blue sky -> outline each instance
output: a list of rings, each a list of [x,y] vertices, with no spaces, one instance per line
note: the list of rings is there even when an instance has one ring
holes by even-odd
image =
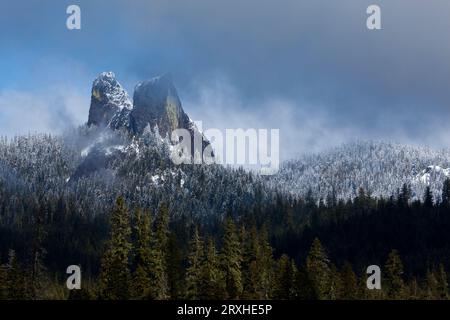
[[[234,128],[241,127],[280,128],[283,158],[318,150],[356,139],[388,140],[441,147],[450,147],[450,89],[450,2],[446,0],[339,0],[189,0],[90,0],[86,1],[46,0],[0,0],[0,134],[12,135],[29,132],[61,132],[66,126],[78,125],[87,120],[91,82],[99,72],[112,70],[131,95],[136,82],[167,72],[171,73],[185,108],[192,119],[203,121],[205,127]],[[382,10],[382,30],[369,32],[366,28],[366,7],[371,4],[379,4]],[[82,30],[72,31],[66,29],[66,7],[71,4],[80,5],[82,13]]]

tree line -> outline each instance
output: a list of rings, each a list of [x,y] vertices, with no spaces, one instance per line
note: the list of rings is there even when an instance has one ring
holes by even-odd
[[[183,223],[185,233],[170,225],[170,215],[167,207],[163,203],[156,214],[140,208],[129,210],[124,199],[119,197],[110,215],[108,238],[103,246],[99,274],[83,275],[82,290],[68,290],[64,288],[64,277],[53,276],[44,266],[40,254],[44,255],[46,251],[37,244],[34,258],[23,263],[19,260],[14,251],[10,250],[8,260],[0,269],[0,299],[11,299],[154,299],[321,299],[447,299],[449,294],[446,269],[442,263],[428,270],[423,277],[409,276],[405,274],[402,260],[397,250],[391,250],[382,266],[382,290],[368,290],[366,284],[367,275],[364,270],[355,270],[353,265],[347,261],[338,264],[333,262],[329,253],[318,238],[314,238],[303,259],[292,259],[287,253],[279,253],[271,246],[269,226],[243,219],[238,220],[228,217],[220,222],[219,229],[213,232],[200,224]],[[406,198],[408,188],[404,188],[397,200],[410,207]],[[425,199],[423,206],[438,207]],[[358,201],[362,201],[362,190]]]

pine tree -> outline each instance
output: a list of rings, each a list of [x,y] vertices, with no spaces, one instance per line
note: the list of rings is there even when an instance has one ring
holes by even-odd
[[[449,298],[448,285],[448,281],[446,272],[444,268],[443,264],[440,264],[437,276],[437,283],[438,281],[437,290],[437,299],[443,300],[447,300]]]
[[[438,284],[438,280],[437,280],[435,275],[432,271],[428,270],[426,274],[425,283],[425,289],[424,291],[425,295],[425,299],[429,300],[433,300],[437,299]]]
[[[169,215],[168,208],[164,205],[162,205],[159,211],[156,223],[155,237],[152,238],[152,245],[151,268],[150,266],[151,273],[150,277],[151,287],[151,298],[158,300],[170,299],[170,291],[168,277],[168,270],[167,266],[168,258],[167,252],[168,250],[169,228]]]
[[[386,274],[386,278],[387,294],[390,299],[404,299],[405,290],[405,286],[403,278],[403,265],[397,250],[392,250],[389,254],[388,259],[385,266]]]
[[[311,280],[315,291],[317,295],[318,299],[326,299],[329,297],[330,289],[330,280],[331,275],[330,264],[328,257],[323,249],[319,239],[316,238],[313,243],[308,255],[306,263],[307,270],[309,277]]]
[[[331,264],[330,271],[330,282],[329,297],[327,297],[331,300],[338,300],[343,298],[343,294],[344,286],[341,276],[341,275],[334,264]]]
[[[450,179],[448,178],[444,181],[443,185],[442,194],[442,203],[445,207],[449,207],[450,205]]]
[[[5,265],[0,265],[0,301],[2,300],[6,300],[7,298],[7,266]]]
[[[239,299],[243,289],[242,282],[241,266],[242,262],[242,256],[239,239],[237,233],[235,224],[231,218],[227,218],[225,222],[225,230],[221,255],[221,268],[225,278],[227,298],[232,299]]]
[[[32,261],[29,274],[29,285],[28,287],[29,293],[33,299],[41,299],[40,294],[43,290],[45,286],[46,278],[45,276],[46,272],[43,261],[46,251],[43,246],[43,242],[46,235],[45,221],[48,214],[48,209],[45,203],[40,205],[34,216],[33,234],[33,238],[31,246],[31,257]],[[45,200],[40,199],[40,204]]]
[[[135,216],[135,235],[136,239],[135,258],[135,271],[133,279],[133,297],[140,299],[149,297],[151,289],[150,284],[150,276],[151,256],[152,254],[150,244],[152,234],[150,214],[149,212],[142,212],[142,210],[138,209]]]
[[[421,291],[417,280],[416,278],[412,278],[409,283],[408,286],[409,291],[408,295],[408,299],[413,300],[415,300],[420,299],[421,295]]]
[[[295,274],[293,290],[293,298],[297,300],[317,300],[318,298],[314,285],[305,267],[300,267]]]
[[[432,208],[433,206],[433,195],[430,186],[427,186],[424,193],[424,204],[425,208]]]
[[[127,209],[123,197],[118,197],[115,207],[111,215],[111,226],[110,237],[102,261],[100,280],[100,298],[110,300],[121,300],[129,298],[129,285],[130,277],[129,262],[131,247],[130,239],[131,231],[129,218],[129,213]]]
[[[274,298],[280,300],[287,300],[292,298],[293,294],[294,275],[296,271],[296,267],[291,260],[287,255],[283,254],[280,258],[277,264],[276,274],[276,278],[274,294]]]
[[[257,269],[257,277],[259,281],[258,288],[258,299],[269,299],[271,292],[274,264],[273,253],[273,249],[270,245],[268,237],[268,233],[266,227],[263,227],[259,235],[259,249],[257,259],[254,264],[253,269]],[[252,273],[255,274],[255,272]]]
[[[256,299],[257,295],[259,279],[258,269],[256,265],[257,258],[259,251],[259,244],[258,240],[256,227],[253,225],[249,233],[247,233],[244,227],[241,230],[241,241],[243,249],[242,274],[243,289],[242,298],[245,299]]]
[[[271,248],[267,238],[268,237],[266,229],[264,227],[260,233],[254,224],[253,224],[248,234],[243,227],[241,230],[241,241],[243,244],[243,261],[242,265],[243,287],[242,299],[268,299],[271,293],[272,277],[274,261],[272,255],[272,248]]]
[[[6,272],[6,295],[8,299],[13,300],[23,300],[29,298],[28,293],[27,295],[26,278],[24,272],[17,258],[14,250],[9,250],[9,257]]]
[[[188,258],[188,267],[186,271],[186,299],[198,300],[200,296],[201,278],[202,265],[203,261],[202,262],[204,252],[203,247],[203,242],[200,237],[196,227],[194,233],[192,240],[190,242],[190,252]]]
[[[207,299],[223,299],[226,295],[225,290],[225,286],[224,277],[220,269],[220,263],[219,259],[213,239],[209,237],[207,245],[205,258],[204,262],[202,266],[201,274],[200,291],[200,299],[204,300]]]
[[[166,259],[168,268],[167,270],[167,274],[169,290],[169,296],[173,299],[179,299],[185,296],[184,290],[186,286],[184,282],[185,280],[185,269],[183,263],[183,254],[179,242],[175,233],[170,233],[168,243],[167,259]]]
[[[354,272],[350,263],[346,262],[343,266],[341,271],[341,275],[343,286],[342,298],[345,299],[350,300],[354,300],[358,298],[358,280],[356,275]]]
[[[163,250],[163,252],[167,252],[169,235],[169,212],[168,207],[164,204],[162,204],[159,209],[158,216],[156,222],[156,238],[157,238],[160,245]]]
[[[399,195],[399,204],[404,207],[408,206],[410,200],[412,195],[411,187],[405,183],[404,183],[402,187],[401,191]]]

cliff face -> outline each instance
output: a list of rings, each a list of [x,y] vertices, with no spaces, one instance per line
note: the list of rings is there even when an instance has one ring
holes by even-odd
[[[132,104],[127,93],[116,79],[114,73],[110,72],[103,72],[93,82],[91,97],[91,103],[89,112],[88,125],[103,126],[108,126],[112,118],[123,110],[129,110],[132,108]]]
[[[148,126],[152,131],[157,128],[161,136],[170,138],[172,132],[176,129],[185,129],[190,132],[192,138],[202,139],[203,148],[209,144],[183,109],[176,89],[172,81],[170,76],[166,75],[140,82],[136,85],[133,97],[133,105],[129,100],[128,95],[115,78],[114,72],[106,72],[101,74],[94,82],[92,90],[91,106],[90,107],[88,125],[105,126],[113,130],[125,130],[132,136],[140,137]]]
[[[133,143],[138,139],[143,136],[146,130],[157,131],[159,136],[172,145],[176,144],[180,141],[171,141],[172,132],[177,129],[184,129],[188,131],[191,138],[191,149],[190,155],[195,158],[196,163],[202,162],[202,158],[198,158],[210,143],[197,128],[183,109],[175,87],[172,82],[171,78],[167,75],[140,82],[135,87],[132,104],[127,93],[116,79],[113,72],[103,72],[93,82],[89,119],[87,123],[89,127],[96,127],[100,131],[94,130],[97,134],[83,153],[84,160],[77,169],[73,177],[76,178],[107,169],[114,162],[130,152],[134,152]],[[122,134],[116,135],[117,131]]]
[[[181,103],[176,90],[169,76],[161,76],[150,80],[141,82],[136,85],[133,98],[134,102],[134,107],[130,114],[131,129],[134,134],[140,135],[149,124],[151,128],[157,126],[162,136],[170,135],[173,130],[179,128],[190,129],[190,122],[189,118],[182,108]]]

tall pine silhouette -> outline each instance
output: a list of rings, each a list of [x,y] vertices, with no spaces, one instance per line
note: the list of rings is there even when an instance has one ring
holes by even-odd
[[[131,247],[130,238],[131,232],[129,212],[122,197],[119,197],[111,215],[111,226],[110,235],[102,261],[100,280],[100,298],[113,300],[118,299],[125,299],[129,298],[130,271],[129,266],[129,262]]]

